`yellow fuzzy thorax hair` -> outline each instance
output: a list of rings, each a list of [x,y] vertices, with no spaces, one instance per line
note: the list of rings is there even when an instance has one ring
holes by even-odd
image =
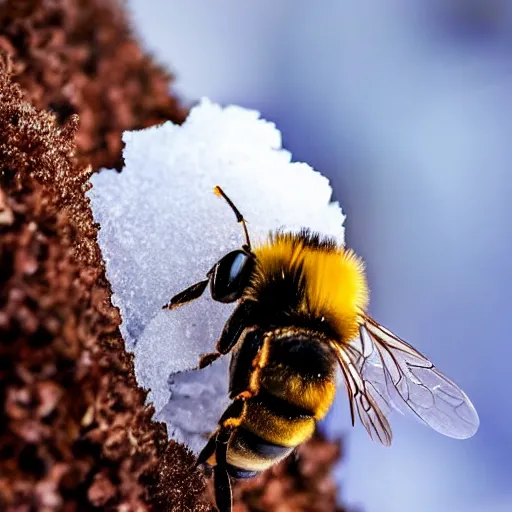
[[[351,250],[338,246],[333,242],[322,243],[321,239],[314,234],[292,233],[284,234],[271,234],[267,241],[253,250],[256,257],[256,266],[251,295],[257,296],[258,290],[271,280],[284,279],[287,274],[296,276],[303,284],[304,292],[299,305],[299,312],[313,318],[325,318],[338,332],[342,341],[348,341],[358,334],[360,314],[367,308],[369,293],[362,260]]]

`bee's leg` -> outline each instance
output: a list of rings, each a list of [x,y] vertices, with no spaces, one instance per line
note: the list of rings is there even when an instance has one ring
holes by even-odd
[[[251,316],[254,310],[252,301],[244,301],[234,311],[226,323],[216,346],[216,352],[206,353],[201,356],[198,367],[201,369],[211,364],[220,357],[229,353],[238,341],[244,329],[251,326]]]
[[[227,448],[231,433],[230,429],[221,428],[216,437],[216,448],[215,452],[216,456],[216,464],[213,471],[213,477],[216,505],[219,511],[220,512],[232,512],[232,495],[231,484],[227,469]]]
[[[202,464],[205,464],[215,452],[216,446],[217,432],[214,432],[210,437],[207,443],[201,451],[198,457],[195,465],[196,467]]]
[[[227,407],[225,411],[220,418],[219,423],[224,430],[236,427],[238,427],[241,423],[244,406],[244,400],[240,399],[239,400],[235,400]]]
[[[209,278],[208,280],[201,281],[193,285],[181,292],[174,296],[169,302],[169,303],[163,306],[162,309],[173,309],[179,306],[194,300],[198,298],[202,295],[206,288],[209,282]]]
[[[196,466],[203,464],[213,455],[216,449],[216,444],[218,435],[221,430],[225,431],[237,426],[240,424],[244,404],[243,400],[235,400],[226,408],[219,421],[220,427],[210,437],[207,443],[200,453],[196,462]]]
[[[252,333],[248,333],[243,345],[248,349],[246,353],[242,353],[243,347],[237,355],[241,364],[240,370],[247,370],[244,372],[236,371],[232,372],[230,382],[230,395],[235,401],[240,400],[246,400],[258,394],[260,389],[261,375],[263,370],[268,363],[270,352],[271,341],[268,337],[261,339],[257,330]],[[253,344],[251,347],[249,335],[254,334],[254,339]],[[240,359],[244,355],[244,360]]]
[[[226,408],[219,421],[220,427],[210,437],[207,443],[200,453],[196,462],[196,466],[203,464],[215,453],[218,434],[221,430],[226,431],[240,425],[244,404],[243,400],[235,400]]]
[[[210,365],[224,354],[217,352],[211,352],[209,353],[201,354],[198,365],[198,369],[202,369]]]
[[[211,436],[208,442],[199,455],[196,466],[205,463],[215,454],[215,464],[213,468],[213,481],[214,485],[216,506],[220,512],[232,512],[232,496],[230,479],[228,474],[227,453],[228,445],[231,435],[237,427],[241,424],[244,410],[244,400],[234,400],[226,409],[219,421],[219,427],[215,433]]]
[[[261,329],[257,328],[249,328],[244,332],[243,339],[240,344],[240,348],[233,355],[230,366],[229,395],[230,399],[243,398],[248,398],[253,395],[249,391],[251,381],[251,377],[254,371],[253,363],[257,355],[261,349],[264,342],[264,337]]]

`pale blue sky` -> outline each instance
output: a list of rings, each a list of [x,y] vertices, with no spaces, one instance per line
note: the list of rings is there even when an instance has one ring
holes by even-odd
[[[510,170],[512,151],[512,7],[504,0],[437,0],[427,3],[416,0],[364,0],[284,1],[129,0],[136,27],[149,49],[178,75],[177,90],[190,102],[204,95],[222,103],[234,103],[260,110],[282,130],[286,148],[331,178],[335,194],[348,214],[346,240],[366,258],[372,292],[372,315],[423,351],[471,396],[481,416],[481,430],[471,441],[450,440],[397,416],[394,447],[385,450],[370,441],[362,427],[348,429],[348,408],[343,396],[328,421],[331,432],[347,433],[347,461],[339,470],[342,498],[352,504],[362,504],[367,512],[502,512],[512,510],[512,441],[509,370],[512,352],[508,322],[512,304],[512,174]]]

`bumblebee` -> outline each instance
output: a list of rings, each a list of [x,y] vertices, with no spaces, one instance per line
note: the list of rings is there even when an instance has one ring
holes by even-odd
[[[239,303],[224,327],[214,352],[201,356],[199,367],[204,368],[220,357],[232,352],[229,374],[229,396],[232,401],[220,419],[217,428],[198,457],[197,463],[212,465],[216,505],[221,512],[231,512],[232,502],[230,478],[250,478],[267,469],[292,453],[294,449],[312,435],[317,422],[326,415],[334,400],[337,384],[337,372],[340,367],[348,393],[352,425],[357,415],[371,437],[388,446],[392,438],[388,415],[391,409],[411,413],[436,431],[455,438],[467,438],[475,433],[479,424],[478,415],[467,395],[418,351],[371,318],[366,312],[369,294],[362,260],[351,250],[339,244],[333,239],[304,229],[298,232],[274,231],[260,246],[252,247],[244,217],[220,187],[215,187],[215,193],[226,200],[244,229],[245,245],[221,258],[202,280],[173,297],[164,308],[172,309],[200,297],[209,283],[212,299],[225,303]]]

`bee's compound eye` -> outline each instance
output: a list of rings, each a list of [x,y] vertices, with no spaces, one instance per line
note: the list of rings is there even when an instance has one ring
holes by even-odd
[[[222,302],[233,302],[241,296],[245,287],[247,286],[253,266],[253,257],[240,249],[229,253],[225,256],[217,263],[211,283],[211,291],[213,299]]]

